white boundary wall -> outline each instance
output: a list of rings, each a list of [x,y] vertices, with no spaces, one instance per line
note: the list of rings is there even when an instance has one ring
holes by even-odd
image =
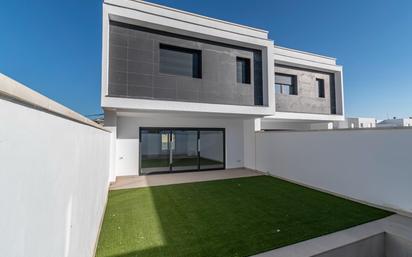
[[[64,257],[93,256],[95,246],[107,198],[109,174],[110,133],[91,123],[81,121],[69,112],[66,116],[49,113],[56,108],[53,102],[47,102],[48,112],[24,105],[12,97],[1,94],[5,80],[0,82],[0,241],[1,256],[14,257]],[[23,96],[26,105],[37,94],[12,81],[7,80],[6,83],[13,84],[11,88],[25,91],[28,95]],[[47,99],[41,96],[36,103],[37,107]],[[15,102],[4,100],[13,98]]]
[[[412,213],[412,129],[364,130],[296,132],[264,132],[256,133],[256,170],[268,172],[276,176],[366,202],[403,212]]]

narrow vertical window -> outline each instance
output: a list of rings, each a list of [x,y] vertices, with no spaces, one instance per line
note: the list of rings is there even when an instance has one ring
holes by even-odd
[[[167,133],[168,134],[164,133],[166,134],[161,134],[161,147],[162,151],[165,151],[169,149],[169,134]]]
[[[236,58],[237,68],[237,82],[239,83],[246,84],[250,84],[251,82],[251,71],[250,59],[238,57]]]
[[[316,82],[318,90],[318,97],[323,98],[325,98],[325,89],[324,80],[322,79],[316,79]]]

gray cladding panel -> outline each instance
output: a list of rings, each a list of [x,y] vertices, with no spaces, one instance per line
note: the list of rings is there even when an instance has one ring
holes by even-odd
[[[124,97],[183,101],[209,103],[244,105],[250,106],[263,104],[262,59],[260,50],[250,49],[228,45],[210,41],[186,37],[112,22],[110,26],[109,61],[109,95]],[[201,78],[194,78],[187,71],[192,70],[192,65],[173,68],[176,53],[160,49],[160,44],[186,48],[201,51]],[[249,58],[251,69],[251,84],[237,84],[236,57]],[[191,59],[190,54],[179,54],[178,58],[182,61]],[[170,61],[168,68],[160,65],[160,58]],[[169,73],[180,73],[180,75],[174,75]]]
[[[330,101],[334,96],[332,89],[334,86],[334,75],[332,74],[297,68],[286,66],[275,66],[275,73],[296,76],[297,84],[297,95],[286,95],[276,94],[275,101],[276,99],[276,110],[283,112],[309,113],[316,114],[333,114],[335,101]],[[318,89],[316,79],[324,79],[325,98],[320,98],[318,95]],[[275,75],[275,83],[281,80],[280,83],[288,84],[286,80]]]

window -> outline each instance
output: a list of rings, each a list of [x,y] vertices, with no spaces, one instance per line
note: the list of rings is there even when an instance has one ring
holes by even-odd
[[[275,93],[277,94],[290,95],[297,95],[297,80],[296,76],[283,74],[275,74]]]
[[[161,147],[162,151],[168,150],[169,148],[169,134],[163,133],[165,134],[161,134]]]
[[[163,73],[176,75],[185,76],[196,78],[202,78],[202,71],[201,66],[202,60],[201,51],[199,50],[190,49],[173,46],[169,45],[161,44],[160,45],[159,71],[159,72]]]
[[[236,58],[237,68],[237,81],[238,83],[249,84],[251,83],[251,74],[250,69],[251,71],[250,63],[250,59],[238,57]]]
[[[316,79],[316,83],[318,90],[318,97],[323,98],[325,98],[325,91],[324,80],[322,79]]]

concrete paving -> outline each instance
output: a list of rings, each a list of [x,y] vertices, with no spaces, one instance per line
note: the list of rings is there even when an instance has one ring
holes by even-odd
[[[239,168],[237,169],[229,169],[223,170],[205,171],[193,172],[175,173],[154,175],[140,176],[128,176],[118,177],[115,183],[110,186],[110,190],[126,189],[131,188],[139,188],[153,186],[166,185],[196,182],[218,180],[246,177],[259,176],[264,174],[261,172],[243,168]]]

